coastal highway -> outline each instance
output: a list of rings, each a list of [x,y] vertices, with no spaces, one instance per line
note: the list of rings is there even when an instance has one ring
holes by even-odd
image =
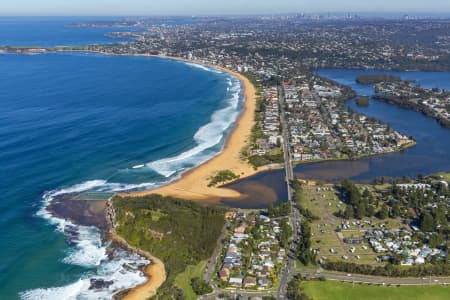
[[[429,274],[422,277],[414,278],[416,277],[391,277],[375,276],[355,274],[340,272],[329,271],[321,269],[304,269],[300,271],[301,275],[311,278],[317,278],[322,277],[327,280],[342,281],[350,282],[371,284],[386,285],[434,285],[439,284],[446,285],[450,284],[450,277],[436,277]]]
[[[257,297],[269,296],[270,295],[274,296],[278,299],[286,299],[287,285],[289,280],[295,271],[295,266],[297,242],[299,237],[299,227],[301,216],[296,206],[294,194],[294,191],[291,185],[294,179],[294,174],[292,164],[292,159],[289,144],[289,134],[284,105],[284,92],[282,87],[279,87],[278,91],[279,95],[280,119],[283,141],[283,146],[285,169],[285,176],[289,203],[291,203],[291,214],[290,219],[293,232],[293,241],[287,254],[288,256],[285,267],[281,275],[279,286],[277,292],[247,292],[239,289],[235,290],[223,289],[218,288],[211,280],[220,251],[221,247],[221,242],[224,236],[225,231],[222,232],[215,250],[208,264],[207,268],[204,274],[204,280],[208,282],[213,288],[214,292],[204,296],[200,299],[215,299],[220,293],[233,294],[236,296]]]
[[[295,265],[297,243],[299,236],[299,226],[301,217],[295,203],[294,191],[291,184],[294,180],[294,174],[292,164],[292,158],[289,143],[289,134],[286,116],[285,107],[284,89],[281,85],[278,89],[281,128],[283,140],[283,147],[285,167],[285,174],[289,204],[291,202],[291,224],[293,231],[293,242],[291,243],[291,247],[288,252],[288,256],[285,268],[282,273],[280,280],[277,298],[280,299],[284,299],[286,294],[288,281],[294,269]]]
[[[285,109],[284,104],[285,106],[284,92],[283,87],[279,87],[278,92],[280,115],[280,119],[281,127],[283,142],[283,147],[285,167],[285,172],[287,187],[288,197],[288,201],[296,205],[291,201],[294,201],[293,194],[293,190],[291,184],[294,179],[294,174],[292,164],[292,158],[290,150],[289,141],[289,133]]]
[[[289,250],[286,265],[281,275],[278,290],[273,292],[248,292],[241,289],[221,289],[214,285],[211,279],[212,273],[214,269],[214,263],[217,259],[220,245],[216,246],[216,250],[208,264],[208,267],[204,275],[204,279],[213,287],[214,291],[210,294],[202,296],[201,299],[215,299],[221,294],[233,295],[235,299],[242,297],[256,297],[273,296],[279,299],[287,299],[286,295],[288,282],[292,276],[300,273],[304,276],[311,278],[325,278],[326,280],[343,281],[353,283],[361,283],[381,285],[435,285],[439,284],[444,285],[450,284],[450,277],[441,278],[428,275],[420,278],[394,278],[378,276],[372,276],[329,271],[321,269],[308,269],[296,270],[295,265],[297,244],[299,237],[301,216],[297,208],[295,200],[295,194],[291,184],[294,180],[294,174],[292,164],[292,158],[289,145],[289,134],[284,103],[285,103],[283,87],[279,87],[279,97],[280,119],[283,141],[282,146],[283,146],[285,166],[285,173],[288,196],[288,200],[291,204],[291,224],[293,231],[293,241]],[[223,231],[219,243],[223,238]]]

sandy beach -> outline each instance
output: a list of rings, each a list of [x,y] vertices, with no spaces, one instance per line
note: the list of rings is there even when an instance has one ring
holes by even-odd
[[[148,279],[147,282],[132,289],[131,289],[129,293],[123,297],[123,300],[142,300],[150,298],[156,294],[157,290],[164,282],[166,278],[164,265],[159,259],[153,258],[152,263],[145,268],[144,272]]]
[[[230,170],[237,174],[242,178],[250,176],[264,169],[261,168],[256,170],[249,164],[241,158],[241,152],[246,145],[248,145],[254,121],[256,105],[256,99],[255,88],[247,78],[240,74],[219,66],[207,65],[210,67],[219,69],[239,79],[242,83],[244,95],[244,107],[237,120],[234,127],[228,136],[223,149],[220,153],[208,161],[188,171],[182,175],[180,179],[158,189],[140,192],[121,194],[122,197],[130,197],[143,196],[156,193],[166,196],[170,196],[208,203],[215,203],[221,198],[238,199],[241,195],[236,191],[230,189],[213,187],[208,187],[211,177],[221,170]],[[166,276],[164,265],[159,259],[152,257],[151,259],[152,263],[146,267],[145,273],[148,278],[147,282],[130,290],[123,299],[130,300],[135,300],[146,299],[156,294],[157,290],[165,280]],[[161,58],[178,60],[193,63],[205,65],[204,63],[195,61],[189,61],[181,58],[165,57],[155,56]],[[121,238],[116,235],[113,237],[116,241]],[[150,253],[145,253],[146,257],[150,258]]]
[[[165,267],[162,261],[148,252],[130,245],[127,241],[116,233],[113,225],[115,217],[113,212],[112,201],[107,201],[105,206],[104,213],[105,218],[108,228],[108,235],[111,240],[120,245],[132,253],[136,253],[144,257],[150,261],[150,264],[145,267],[144,273],[147,278],[146,282],[142,284],[121,293],[120,299],[133,300],[145,300],[155,295],[159,287],[163,284],[166,279],[166,274]]]
[[[213,187],[208,187],[209,182],[211,177],[221,170],[230,170],[237,174],[242,178],[250,176],[262,170],[261,168],[256,170],[249,164],[241,159],[241,151],[248,144],[254,121],[256,102],[255,88],[247,78],[240,74],[219,66],[207,65],[211,67],[219,69],[234,76],[240,80],[244,90],[244,107],[226,141],[223,151],[210,160],[190,170],[182,175],[180,179],[158,189],[141,192],[137,192],[120,195],[125,197],[136,196],[142,196],[155,193],[163,195],[198,201],[214,203],[220,198],[239,198],[240,194],[236,191],[230,189]],[[168,57],[166,58],[180,60],[192,63],[204,64],[200,62]]]

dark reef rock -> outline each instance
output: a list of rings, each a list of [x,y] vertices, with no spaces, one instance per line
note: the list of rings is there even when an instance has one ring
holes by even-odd
[[[94,289],[96,290],[103,289],[107,288],[113,284],[113,281],[108,281],[101,279],[92,278],[91,280],[90,278],[90,285],[89,289],[91,290]]]

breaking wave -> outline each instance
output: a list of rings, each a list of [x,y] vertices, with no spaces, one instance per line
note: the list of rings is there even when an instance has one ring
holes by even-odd
[[[100,180],[91,180],[45,193],[43,197],[43,205],[37,214],[55,226],[56,230],[64,234],[70,242],[70,246],[62,262],[68,264],[80,266],[86,268],[86,272],[75,282],[64,286],[32,289],[20,293],[20,299],[57,299],[61,300],[82,299],[112,299],[114,294],[124,289],[133,287],[145,282],[146,278],[140,269],[150,262],[146,259],[118,248],[112,250],[102,240],[100,230],[92,226],[83,226],[77,225],[68,220],[53,216],[47,209],[53,199],[57,196],[74,193],[94,192],[117,192],[155,188],[174,179],[184,171],[202,163],[219,153],[224,143],[224,137],[236,120],[239,113],[239,108],[241,88],[239,80],[230,76],[227,80],[227,96],[224,100],[222,108],[214,112],[209,123],[198,129],[194,136],[196,146],[178,155],[148,163],[144,166],[166,177],[166,182],[150,182],[134,184],[130,184]],[[188,65],[211,72],[223,73],[217,70],[200,65],[188,63]]]
[[[20,294],[21,299],[58,299],[62,300],[81,299],[112,299],[114,294],[126,288],[130,288],[145,282],[147,277],[139,270],[150,262],[146,259],[118,248],[113,249],[111,253],[108,253],[108,244],[103,244],[99,228],[91,226],[79,226],[65,219],[54,217],[47,209],[50,203],[56,196],[71,193],[80,193],[88,191],[121,191],[128,190],[145,185],[154,185],[150,183],[131,185],[116,183],[109,183],[104,180],[91,180],[65,188],[54,190],[44,194],[44,204],[37,214],[56,226],[56,230],[66,235],[72,246],[63,260],[64,263],[96,270],[87,271],[74,283],[61,287],[41,288],[25,291]]]
[[[140,270],[140,268],[149,262],[134,254],[131,254],[123,250],[117,249],[113,254],[113,258],[103,261],[97,268],[95,274],[86,274],[74,283],[61,287],[41,288],[25,291],[20,294],[21,299],[28,300],[40,299],[41,300],[52,300],[56,299],[60,300],[89,299],[112,299],[114,294],[124,289],[136,286],[145,282],[146,278]]]
[[[239,114],[240,92],[241,94],[240,82],[236,79],[232,79],[228,78],[228,90],[225,107],[214,112],[209,123],[203,126],[195,133],[194,138],[196,146],[176,156],[165,158],[145,164],[146,166],[161,175],[167,178],[200,164],[210,159],[220,151],[219,146],[223,146],[225,136],[236,120]]]
[[[194,63],[186,62],[182,62],[185,63],[185,64],[195,68],[201,69],[205,71],[211,72],[219,74],[222,74],[223,72],[219,70],[212,67],[210,67],[203,65]]]

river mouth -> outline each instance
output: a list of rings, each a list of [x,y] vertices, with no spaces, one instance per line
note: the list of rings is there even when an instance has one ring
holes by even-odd
[[[394,105],[371,99],[369,107],[357,107],[353,101],[349,101],[344,105],[361,113],[378,119],[403,133],[415,137],[417,145],[400,152],[373,156],[351,160],[328,161],[300,164],[295,167],[294,172],[297,177],[302,179],[333,183],[340,182],[343,178],[348,178],[356,182],[371,182],[374,178],[387,177],[415,177],[421,174],[425,175],[450,170],[450,130],[439,125],[436,121],[417,112],[400,108]],[[283,202],[287,200],[287,195],[284,169],[263,172],[240,180],[224,186],[242,193],[242,197],[236,200],[226,199],[220,199],[220,204],[235,208],[265,208],[271,203]],[[88,227],[94,226],[102,231],[106,228],[104,221],[104,201],[95,201],[75,200],[62,197],[50,204],[49,210],[60,218]],[[356,73],[348,75],[347,81],[355,80]],[[328,78],[335,79],[331,73]],[[426,76],[425,72],[420,76]]]
[[[284,169],[274,170],[262,172],[226,185],[223,187],[238,191],[242,195],[240,199],[233,200],[227,199],[221,199],[220,202],[225,205],[230,207],[237,208],[255,209],[256,208],[266,208],[271,203],[279,203],[287,201],[288,197]]]
[[[301,179],[317,181],[328,183],[336,183],[348,178],[355,182],[368,183],[377,178],[385,177],[392,178],[412,177],[450,171],[450,129],[443,127],[435,120],[419,112],[409,109],[401,108],[395,105],[382,102],[371,97],[374,93],[373,86],[357,84],[356,79],[358,75],[379,73],[396,75],[408,80],[413,80],[428,88],[438,87],[444,89],[450,89],[450,72],[401,72],[377,70],[350,70],[329,69],[316,71],[319,75],[343,84],[350,86],[357,92],[358,96],[369,96],[371,104],[367,107],[359,107],[353,99],[346,102],[346,107],[369,117],[373,117],[389,125],[394,129],[414,138],[417,144],[400,152],[376,155],[350,160],[341,160],[314,162],[298,164],[294,169],[295,176]],[[222,200],[222,203],[233,207],[252,208],[266,207],[269,203],[286,201],[287,197],[283,170],[272,170],[233,182],[225,187],[235,189],[244,196],[238,201]]]

